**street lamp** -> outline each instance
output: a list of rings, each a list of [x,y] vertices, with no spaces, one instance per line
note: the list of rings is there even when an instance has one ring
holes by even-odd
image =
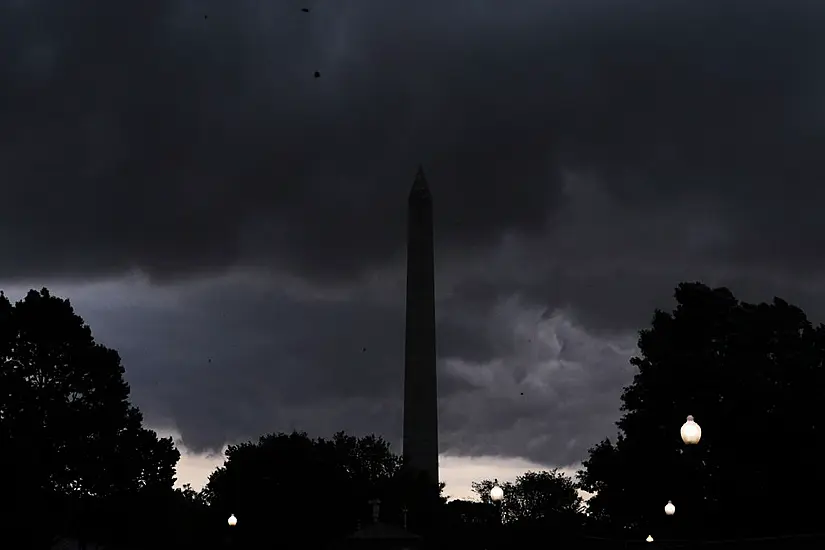
[[[503,524],[503,512],[502,508],[504,493],[503,489],[499,486],[497,480],[496,480],[494,485],[490,492],[490,498],[496,507],[498,514],[499,518],[499,524]]]
[[[650,535],[648,535],[647,539],[646,537],[646,542],[650,542],[649,543],[654,541],[653,537]]]
[[[227,521],[228,525],[231,527],[233,527],[237,525],[237,519],[234,514],[231,514]]]
[[[685,424],[681,427],[680,432],[681,437],[684,443],[688,445],[694,445],[699,443],[702,433],[701,428],[694,420],[693,416],[689,415]]]
[[[497,539],[504,534],[499,532],[502,531],[503,525],[503,511],[502,507],[504,495],[503,489],[498,485],[498,481],[496,479],[493,486],[490,491],[490,498],[496,509],[498,520],[496,530],[496,539]],[[500,541],[497,541],[497,547]]]
[[[673,516],[675,512],[675,507],[671,501],[668,501],[668,502],[664,508],[665,513],[669,516]]]

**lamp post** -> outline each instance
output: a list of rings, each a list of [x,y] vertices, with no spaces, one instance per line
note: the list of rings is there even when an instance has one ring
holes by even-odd
[[[502,507],[503,503],[504,493],[503,489],[498,485],[497,480],[490,492],[490,497],[496,507],[498,514],[498,520],[499,524],[503,523],[503,512]]]
[[[697,445],[701,439],[702,433],[701,427],[694,421],[694,417],[688,414],[686,422],[682,426],[680,430],[680,435],[683,441],[687,445]]]
[[[689,447],[694,447],[700,442],[702,435],[701,427],[696,423],[692,415],[688,415],[686,421],[680,429],[680,435],[684,444]],[[688,471],[691,479],[690,488],[690,492],[695,494],[696,488],[696,483],[694,477],[695,472],[694,469],[695,465],[692,460],[689,460]],[[699,504],[699,498],[691,498],[689,503],[692,507],[689,514],[693,518]],[[698,548],[698,539],[694,539],[694,545]],[[697,517],[694,521],[701,523]]]
[[[498,485],[498,481],[496,479],[490,493],[490,498],[496,508],[498,518],[497,524],[499,533],[503,525],[503,512],[502,507],[504,495],[504,490]]]
[[[490,497],[493,502],[498,503],[502,502],[504,496],[504,492],[502,488],[496,483],[490,492]]]
[[[228,546],[233,549],[235,545],[235,527],[237,526],[238,520],[234,514],[230,514],[229,518],[227,520],[227,525],[229,526],[228,541]]]
[[[673,501],[668,501],[664,508],[665,514],[669,516],[673,516],[675,513],[675,507],[672,502]]]

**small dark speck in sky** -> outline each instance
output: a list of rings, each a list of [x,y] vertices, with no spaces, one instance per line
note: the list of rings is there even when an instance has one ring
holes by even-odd
[[[301,12],[309,13],[310,9],[308,8],[302,8]]]
[[[320,76],[320,72],[319,71],[315,71],[314,73],[314,77],[317,78],[321,77]]]

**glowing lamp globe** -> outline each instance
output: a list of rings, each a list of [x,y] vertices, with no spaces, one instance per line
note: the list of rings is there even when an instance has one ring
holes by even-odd
[[[237,525],[237,518],[236,518],[233,513],[228,519],[227,522],[229,526],[233,527]]]
[[[668,501],[668,502],[664,508],[666,515],[670,516],[674,515],[675,511],[675,507],[671,501]]]
[[[646,537],[646,542],[653,542],[654,540],[652,536],[650,535],[648,535],[647,539]]]
[[[490,497],[492,501],[497,502],[501,501],[504,496],[504,491],[500,486],[496,485],[491,489],[490,493]]]
[[[686,422],[683,425],[680,430],[680,434],[682,439],[685,444],[698,444],[701,438],[702,432],[700,427],[694,420],[693,416],[689,415]]]

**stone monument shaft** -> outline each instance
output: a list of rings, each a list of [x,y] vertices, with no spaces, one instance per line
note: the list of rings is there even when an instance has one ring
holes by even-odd
[[[404,396],[403,453],[406,466],[418,475],[426,475],[432,483],[438,483],[438,429],[434,260],[433,214],[432,197],[420,166],[409,195],[408,208],[405,361]]]

